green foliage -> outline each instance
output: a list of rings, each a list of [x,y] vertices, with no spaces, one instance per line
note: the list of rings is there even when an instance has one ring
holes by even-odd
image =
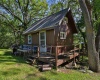
[[[32,20],[40,18],[44,16],[46,12],[47,8],[48,10],[48,5],[46,1],[47,0],[31,0],[33,1],[29,0],[22,1],[20,0],[6,0],[8,1],[4,0],[2,0],[0,1],[0,5],[2,8],[3,9],[7,12],[6,16],[7,14],[10,18],[12,20],[16,22],[17,22],[17,26],[21,25],[22,27],[22,28],[26,29],[28,26],[32,21]],[[9,19],[8,16],[7,18]]]
[[[10,47],[14,40],[13,41],[13,37],[11,33],[10,34],[10,29],[7,27],[3,25],[0,27],[0,48],[6,48]]]
[[[46,0],[0,0],[0,27],[3,27],[0,29],[2,29],[0,33],[1,34],[5,33],[5,35],[2,35],[2,39],[0,43],[0,45],[1,43],[3,47],[5,47],[9,46],[9,44],[19,41],[21,44],[23,40],[21,39],[23,39],[22,35],[23,31],[31,25],[37,20],[38,20],[47,15],[48,6],[48,2],[47,4]],[[10,30],[8,31],[6,31],[6,28]],[[10,34],[9,36],[7,35]],[[6,38],[8,39],[5,39]],[[11,40],[13,41],[10,41]]]
[[[93,19],[91,20],[93,20],[93,24],[95,32],[97,33],[97,31],[100,26],[99,23],[100,25],[100,14],[99,16],[100,10],[100,5],[99,7],[100,0],[94,0],[92,1],[93,9],[93,14],[92,15]]]

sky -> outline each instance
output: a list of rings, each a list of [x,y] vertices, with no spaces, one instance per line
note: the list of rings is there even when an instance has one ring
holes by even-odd
[[[55,0],[47,0],[48,4],[51,5],[54,1],[55,3]],[[57,3],[58,0],[56,0]]]

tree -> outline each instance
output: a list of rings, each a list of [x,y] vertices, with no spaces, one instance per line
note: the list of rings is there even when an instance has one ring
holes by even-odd
[[[96,35],[96,42],[95,40],[96,44],[96,48],[97,52],[99,52],[100,44],[100,14],[99,16],[100,10],[100,5],[99,7],[100,0],[93,0],[92,4],[93,6],[93,14],[94,18],[93,16],[94,20],[93,19],[94,24],[93,25],[97,34]]]
[[[83,14],[86,27],[86,34],[87,38],[88,52],[89,64],[89,68],[94,71],[97,72],[99,72],[100,71],[99,62],[99,55],[96,50],[95,45],[95,37],[93,29],[92,25],[93,27],[91,20],[88,8],[84,0],[79,0],[79,3]]]
[[[16,42],[16,38],[17,39],[21,40],[22,34],[25,29],[28,28],[31,24],[37,20],[38,20],[47,15],[48,15],[47,13],[48,5],[46,1],[47,0],[0,0],[0,13],[1,11],[0,16],[1,17],[5,20],[1,21],[3,22],[1,23],[7,27],[9,27],[11,34],[13,31],[13,36],[15,39]]]

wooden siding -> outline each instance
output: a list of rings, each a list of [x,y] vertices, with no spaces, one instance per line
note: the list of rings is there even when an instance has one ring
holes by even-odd
[[[46,45],[50,46],[53,45],[54,45],[54,29],[50,30],[47,30],[46,33]]]
[[[28,44],[28,36],[26,34],[24,37],[25,41],[24,39],[24,44]]]
[[[58,54],[64,52],[66,51],[64,50],[68,51],[73,48],[72,43],[73,45],[73,33],[70,25],[69,24],[68,22],[67,25],[63,25],[63,24],[59,26],[56,26],[55,29],[55,45],[58,46],[62,46],[66,45],[64,46],[69,45],[66,47],[61,47],[57,49],[58,51],[57,50]],[[64,32],[66,32],[66,39],[60,39],[60,33],[61,27],[66,29]],[[65,27],[66,27],[67,28],[65,28]]]
[[[73,43],[73,34],[69,26],[68,25],[68,30],[66,32],[66,39],[60,39],[60,32],[59,27],[61,26],[57,26],[55,29],[55,34],[56,32],[55,37],[55,43],[57,46],[62,45],[72,45]],[[66,25],[66,27],[67,27],[67,26]]]
[[[75,22],[73,18],[71,10],[67,13],[66,17],[68,18],[68,22],[69,24],[67,25],[70,25],[70,28],[73,33],[78,33],[78,31],[76,27]]]
[[[32,36],[32,44],[35,45],[39,45],[39,33],[37,32],[38,33],[33,33]]]

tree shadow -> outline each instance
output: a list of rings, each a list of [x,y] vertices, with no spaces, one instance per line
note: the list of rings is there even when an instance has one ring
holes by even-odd
[[[1,75],[8,76],[19,74],[19,72],[22,70],[15,68],[11,68],[6,71],[0,71]]]
[[[3,63],[7,63],[8,65],[9,62],[16,63],[27,63],[24,61],[26,60],[21,57],[23,56],[17,56],[13,55],[11,51],[4,51],[5,53],[0,55],[0,64]]]
[[[32,78],[33,80],[37,79],[38,76],[38,80],[47,80],[47,78],[42,76],[42,73],[34,73],[32,74],[28,74],[25,79],[28,80],[26,79]]]
[[[48,79],[44,77],[41,77],[38,79],[43,80],[48,80]]]

